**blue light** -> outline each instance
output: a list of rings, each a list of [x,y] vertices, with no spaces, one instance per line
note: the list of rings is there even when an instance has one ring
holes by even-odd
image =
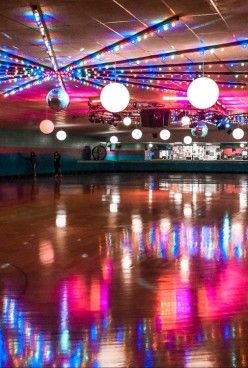
[[[224,327],[224,339],[226,340],[230,339],[231,335],[231,333],[230,326],[227,322]]]
[[[119,326],[117,330],[116,336],[116,340],[120,345],[123,341],[124,337],[124,330],[122,326]]]
[[[179,226],[177,225],[176,224],[173,228],[172,237],[173,241],[172,239],[172,253],[174,257],[177,257],[179,254],[179,246],[180,242],[179,235]]]
[[[98,333],[97,328],[97,326],[96,325],[92,325],[90,329],[90,337],[91,341],[96,342],[97,340]]]
[[[153,357],[152,350],[148,349],[150,350],[146,350],[145,355],[144,367],[147,368],[152,368],[153,366]]]

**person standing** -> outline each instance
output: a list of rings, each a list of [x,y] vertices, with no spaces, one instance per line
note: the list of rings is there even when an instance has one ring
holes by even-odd
[[[63,176],[61,174],[61,156],[56,150],[54,153],[54,173],[55,177],[59,177]]]
[[[37,154],[36,156],[35,152],[31,152],[30,155],[30,159],[32,170],[33,177],[36,177],[37,173],[36,175],[37,158]]]

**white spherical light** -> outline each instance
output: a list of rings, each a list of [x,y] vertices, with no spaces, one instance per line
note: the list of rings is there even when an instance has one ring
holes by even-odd
[[[142,131],[139,129],[134,129],[131,134],[132,134],[132,137],[137,140],[139,140],[142,136]]]
[[[183,140],[185,144],[187,144],[188,145],[192,143],[192,138],[189,136],[185,136]]]
[[[170,138],[171,134],[169,130],[165,129],[164,129],[160,131],[160,138],[163,140],[168,140]]]
[[[115,83],[110,83],[103,88],[100,95],[101,104],[106,110],[114,113],[123,111],[128,105],[130,100],[130,97],[128,89],[122,84],[114,82]]]
[[[116,136],[111,136],[110,138],[110,142],[111,144],[115,144],[118,143],[118,137]]]
[[[205,77],[201,77],[192,81],[189,86],[187,92],[188,99],[192,106],[199,109],[207,109],[211,107],[217,102],[219,95],[219,88],[215,81],[209,78]]]
[[[235,128],[232,133],[234,139],[239,140],[243,138],[244,137],[244,133],[243,129],[239,128]]]
[[[67,133],[65,131],[61,130],[56,133],[56,138],[61,141],[65,140],[67,137]]]
[[[128,116],[123,119],[123,124],[126,126],[130,126],[132,122],[130,116],[129,118]]]
[[[40,126],[39,125],[40,131],[44,134],[48,134],[52,133],[54,129],[54,125],[52,121],[45,119],[46,120],[41,121]]]
[[[186,115],[182,117],[181,120],[182,125],[185,125],[183,126],[188,125],[189,125],[191,121],[189,116],[186,116]]]

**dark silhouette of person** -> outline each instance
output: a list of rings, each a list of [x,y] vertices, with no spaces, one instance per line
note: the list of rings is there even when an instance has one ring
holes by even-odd
[[[61,156],[56,150],[54,153],[54,173],[55,177],[59,177],[63,176],[61,174]]]
[[[36,175],[37,158],[37,154],[36,156],[35,152],[31,152],[30,155],[30,159],[32,170],[33,177],[36,177],[37,173]]]

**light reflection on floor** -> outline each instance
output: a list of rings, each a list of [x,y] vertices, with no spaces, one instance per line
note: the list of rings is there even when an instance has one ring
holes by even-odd
[[[147,175],[101,175],[87,175],[81,178],[66,178],[61,182],[54,182],[50,179],[38,179],[34,182],[24,181],[0,182],[0,299],[0,367],[88,367],[92,368],[127,367],[184,367],[188,368],[213,367],[248,367],[248,322],[248,300],[247,296],[248,282],[247,246],[248,237],[247,177],[240,175],[233,177],[222,175]]]

